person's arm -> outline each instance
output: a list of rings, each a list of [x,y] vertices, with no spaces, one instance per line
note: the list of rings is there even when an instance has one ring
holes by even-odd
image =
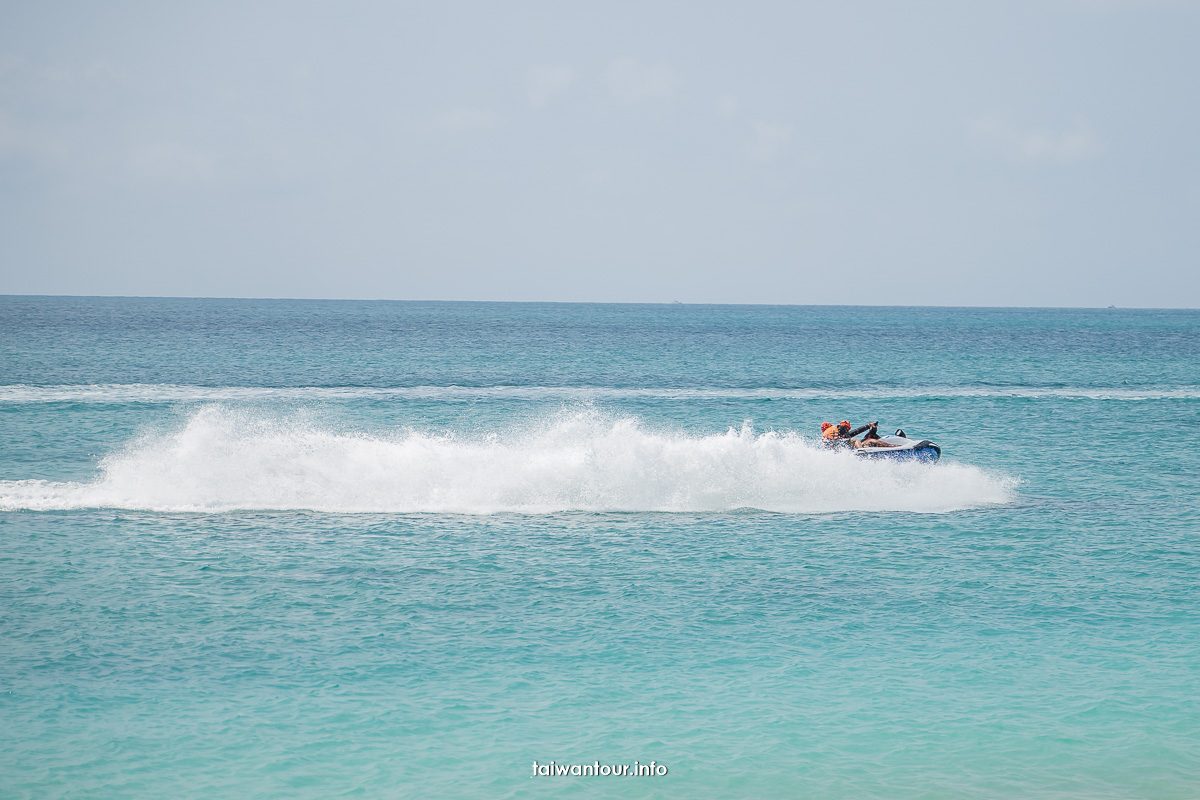
[[[850,431],[850,432],[847,436],[851,438],[868,430],[872,428],[873,424],[866,424]]]

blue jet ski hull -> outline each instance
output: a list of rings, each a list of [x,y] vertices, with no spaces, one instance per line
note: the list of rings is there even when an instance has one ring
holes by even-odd
[[[895,446],[891,447],[867,447],[854,450],[854,454],[859,457],[873,459],[884,459],[892,461],[911,461],[927,463],[936,462],[940,457],[941,451],[939,446],[928,440],[913,440],[902,436],[891,435],[879,437],[881,441]]]

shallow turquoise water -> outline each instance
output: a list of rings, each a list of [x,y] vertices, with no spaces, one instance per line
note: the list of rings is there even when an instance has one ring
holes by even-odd
[[[1183,312],[210,301],[0,297],[0,629],[6,655],[0,662],[0,795],[7,797],[939,797],[1194,798],[1200,790],[1200,551],[1199,547],[1200,312]],[[813,447],[818,422],[873,419],[940,442],[946,457],[935,467],[867,464]],[[532,777],[533,760],[563,763],[662,763],[670,772],[655,778]]]

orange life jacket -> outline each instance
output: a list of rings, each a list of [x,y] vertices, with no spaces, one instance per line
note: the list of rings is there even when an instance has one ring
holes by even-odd
[[[848,421],[844,421],[838,425],[831,425],[823,430],[822,437],[828,440],[835,440],[843,438],[839,431],[839,425],[845,425],[849,430],[849,425]]]

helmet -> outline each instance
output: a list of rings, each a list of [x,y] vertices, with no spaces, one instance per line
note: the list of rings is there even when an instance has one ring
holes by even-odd
[[[832,423],[828,422],[821,422],[820,428],[822,432],[826,431],[828,428],[833,427]]]

